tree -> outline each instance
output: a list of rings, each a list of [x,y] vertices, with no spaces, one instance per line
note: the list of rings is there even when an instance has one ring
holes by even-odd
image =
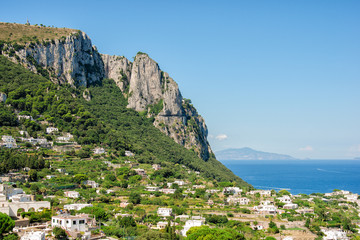
[[[73,180],[74,182],[79,184],[84,181],[88,180],[88,176],[84,174],[76,174],[73,178]]]
[[[0,237],[3,238],[4,234],[9,233],[14,228],[15,224],[14,220],[13,220],[6,214],[0,212]]]
[[[32,169],[31,169],[28,174],[29,174],[29,180],[33,182],[36,182],[38,178],[38,175],[36,170]]]
[[[53,228],[53,232],[55,236],[55,238],[59,240],[63,240],[68,239],[67,235],[64,229],[58,227],[54,227],[56,228]]]
[[[118,217],[117,220],[119,226],[124,227],[136,227],[136,223],[132,216],[127,216],[123,217]]]
[[[106,221],[109,217],[107,213],[103,208],[99,207],[85,207],[78,212],[80,212],[88,214],[93,214],[95,216],[96,220],[102,220]]]
[[[30,189],[32,192],[33,193],[38,193],[40,188],[39,187],[37,184],[33,183],[30,188]]]
[[[132,192],[129,197],[129,202],[130,202],[134,204],[139,204],[141,201],[141,197],[139,193]]]
[[[152,230],[148,231],[147,231],[143,234],[137,238],[135,239],[144,240],[151,240],[155,239],[160,240],[169,240],[169,235],[166,233],[161,232]]]

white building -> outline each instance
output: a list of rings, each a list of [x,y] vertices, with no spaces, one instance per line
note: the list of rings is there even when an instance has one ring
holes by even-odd
[[[74,191],[67,191],[65,192],[64,193],[65,197],[71,198],[75,199],[80,197],[80,194],[78,192]]]
[[[155,171],[162,169],[161,168],[160,164],[153,164],[152,167]]]
[[[226,201],[227,201],[228,204],[233,205],[239,204],[240,205],[248,205],[250,201],[249,199],[245,197],[241,197],[229,196]]]
[[[93,187],[91,188],[95,188],[99,187],[99,184],[92,180],[87,180],[83,182],[85,183],[84,184]]]
[[[67,133],[63,136],[58,137],[57,136],[56,141],[61,142],[69,142],[72,138],[73,140],[73,135],[69,133]]]
[[[176,218],[174,219],[178,219],[179,217],[180,221],[184,221],[188,220],[190,216],[188,215],[179,215],[174,217]]]
[[[160,221],[159,223],[158,221],[156,228],[154,229],[165,229],[166,227],[169,223],[164,221]],[[171,222],[170,221],[170,226],[178,225],[176,224],[178,223]]]
[[[240,194],[242,192],[242,191],[243,190],[238,187],[226,187],[223,189],[223,193],[226,194],[235,194],[233,195]]]
[[[186,185],[185,181],[181,180],[175,180],[173,183],[177,184],[178,186],[182,186]]]
[[[284,205],[283,208],[284,209],[297,209],[298,208],[298,204],[290,203],[288,203]]]
[[[286,204],[291,203],[292,203],[292,201],[290,197],[291,196],[285,195],[276,199],[281,200],[279,201]]]
[[[94,205],[90,204],[67,204],[69,205],[64,205],[64,209],[69,210],[80,210],[86,207],[91,207]]]
[[[254,194],[258,193],[262,196],[271,196],[271,191],[269,190],[252,190],[254,191],[250,191],[249,194],[252,195],[256,195]]]
[[[22,189],[16,188],[15,189],[8,185],[4,184],[0,184],[0,212],[7,214],[7,215],[12,217],[16,217],[18,214],[19,209],[21,209],[27,213],[30,209],[34,209],[35,211],[47,208],[49,209],[50,207],[50,202],[46,201],[33,201],[33,199],[30,195],[22,194],[23,193]],[[7,200],[11,199],[12,201],[10,202]],[[16,193],[21,193],[19,194]]]
[[[6,200],[7,200],[11,199],[9,198],[15,195],[22,194],[24,193],[22,189],[20,188],[14,188],[10,185],[4,184],[0,184],[0,195],[4,195]]]
[[[183,230],[181,230],[181,235],[186,237],[187,236],[186,234],[188,230],[192,227],[196,227],[204,225],[204,220],[187,220],[185,223]]]
[[[27,131],[21,130],[18,132],[22,135],[28,135]]]
[[[177,189],[171,189],[165,188],[167,189],[160,189],[159,191],[164,193],[165,194],[174,194],[176,190]]]
[[[10,148],[15,148],[17,147],[16,140],[11,136],[6,135],[2,135],[2,139],[3,143],[1,144],[3,147]]]
[[[6,135],[2,135],[2,141],[4,142],[15,143],[16,142],[14,138],[12,136]]]
[[[322,229],[322,232],[326,235],[323,238],[323,240],[348,240],[349,238],[347,236],[345,231],[340,229]]]
[[[27,232],[19,239],[22,240],[45,240],[45,232],[41,231],[36,231],[34,232]]]
[[[261,214],[276,214],[277,210],[277,208],[273,205],[258,205],[253,208],[253,210]]]
[[[32,121],[34,120],[32,116],[26,115],[18,115],[17,117],[19,121],[22,119],[28,119]]]
[[[346,200],[352,202],[356,202],[358,199],[358,194],[347,194],[349,195],[345,195]]]
[[[146,173],[144,169],[142,169],[138,168],[133,170],[139,175],[143,177],[147,176],[146,175]]]
[[[155,192],[155,191],[159,191],[159,187],[151,186],[147,186],[146,189],[146,191]]]
[[[88,230],[86,222],[87,222],[89,216],[85,215],[72,216],[70,215],[59,215],[57,216],[53,216],[51,221],[52,227],[59,227],[68,231],[79,232],[84,232]]]
[[[135,154],[130,151],[126,150],[125,152],[125,156],[132,157],[135,155]]]
[[[49,134],[55,132],[59,131],[58,130],[58,128],[53,127],[49,127],[47,128],[46,129],[46,133]]]
[[[105,154],[105,149],[103,148],[98,147],[93,150],[94,154]]]
[[[26,194],[17,194],[12,196],[11,195],[10,200],[12,200],[12,202],[29,202],[34,200],[34,197],[30,195]]]
[[[157,213],[158,215],[163,217],[167,217],[172,215],[172,209],[170,208],[158,208]]]

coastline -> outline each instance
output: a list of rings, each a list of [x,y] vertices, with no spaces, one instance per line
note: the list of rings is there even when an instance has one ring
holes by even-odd
[[[360,160],[352,160],[323,159],[321,160],[260,160],[219,160],[238,176],[254,186],[256,188],[268,190],[272,189],[277,190],[285,189],[294,194],[305,193],[303,194],[320,193],[326,193],[331,192],[335,189],[341,189],[350,191],[354,193],[360,193],[360,186],[356,183],[360,182]]]

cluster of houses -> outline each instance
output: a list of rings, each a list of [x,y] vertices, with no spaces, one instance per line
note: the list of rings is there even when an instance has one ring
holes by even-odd
[[[28,212],[30,209],[35,211],[43,209],[50,209],[50,202],[46,201],[35,201],[33,195],[29,195],[24,193],[22,189],[18,188],[14,188],[10,185],[6,184],[0,184],[0,212],[4,213],[12,217],[16,217],[20,215],[18,214],[23,211]]]
[[[342,190],[338,190],[340,191],[335,191],[331,193],[325,193],[324,197],[333,197],[337,196],[341,197],[336,200],[341,201],[355,202],[360,203],[359,199],[358,201],[359,196],[358,194],[354,194],[348,191]]]

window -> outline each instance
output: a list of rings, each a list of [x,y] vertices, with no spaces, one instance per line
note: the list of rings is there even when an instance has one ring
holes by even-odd
[[[85,220],[79,220],[79,224],[84,224],[85,222]]]
[[[73,222],[74,226],[76,224],[76,220],[74,220]]]

